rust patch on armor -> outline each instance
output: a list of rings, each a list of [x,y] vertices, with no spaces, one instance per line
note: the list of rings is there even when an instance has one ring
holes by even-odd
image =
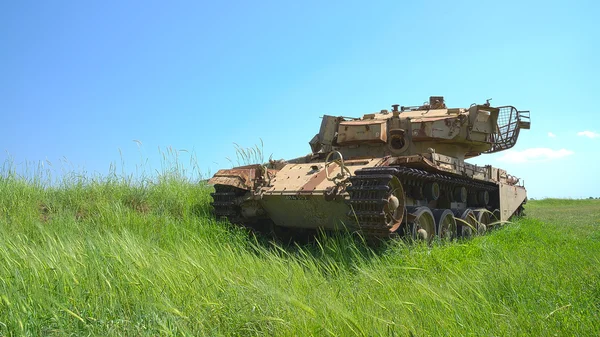
[[[323,169],[321,171],[316,174],[300,189],[299,193],[305,192],[310,192],[314,191],[319,184],[323,182],[326,178],[326,171],[327,170]],[[335,163],[333,163],[329,166],[329,170],[330,174],[339,166]]]

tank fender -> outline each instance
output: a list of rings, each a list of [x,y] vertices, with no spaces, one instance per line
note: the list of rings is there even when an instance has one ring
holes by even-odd
[[[227,185],[246,190],[253,190],[262,182],[267,181],[271,178],[274,177],[278,170],[268,169],[268,177],[263,177],[263,173],[265,169],[262,165],[252,165],[237,167],[230,169],[220,169],[208,182],[209,184],[216,185]]]

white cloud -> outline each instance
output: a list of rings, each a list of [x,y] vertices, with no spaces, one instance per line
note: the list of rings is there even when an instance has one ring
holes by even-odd
[[[548,137],[552,138],[556,138],[556,135],[554,133],[550,132],[548,132]]]
[[[592,139],[595,138],[600,138],[600,134],[595,132],[589,131],[583,131],[576,134],[579,136],[584,136]]]
[[[563,158],[574,154],[574,152],[569,150],[564,149],[556,150],[548,148],[530,148],[521,151],[511,150],[506,151],[504,155],[497,159],[499,161],[513,163],[521,163],[542,162],[557,159]]]

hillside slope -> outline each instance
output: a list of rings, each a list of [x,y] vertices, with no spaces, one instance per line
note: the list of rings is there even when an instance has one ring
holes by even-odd
[[[347,235],[320,239],[318,244],[300,247],[282,247],[210,217],[210,187],[166,177],[139,186],[119,179],[75,180],[50,189],[8,174],[0,179],[0,336],[27,335],[63,336],[68,335],[169,335],[208,336],[225,335],[320,336],[495,335],[600,335],[600,200],[546,200],[529,202],[527,209],[528,217],[470,241],[429,246],[392,241],[374,251]]]

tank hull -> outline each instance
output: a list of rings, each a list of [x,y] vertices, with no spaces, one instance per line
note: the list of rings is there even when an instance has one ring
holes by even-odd
[[[506,221],[512,216],[521,212],[526,199],[526,189],[503,170],[489,166],[479,167],[449,156],[433,153],[424,153],[408,156],[388,156],[381,158],[364,158],[332,161],[315,158],[304,162],[284,164],[277,169],[268,170],[259,165],[221,170],[208,182],[215,185],[215,212],[218,217],[225,217],[232,222],[249,226],[259,222],[270,221],[277,226],[291,228],[359,231],[369,237],[383,237],[398,234],[422,235],[429,238],[442,234],[442,219],[433,219],[444,210],[450,210],[457,220],[457,224],[449,235],[454,236],[474,218],[478,218],[479,224],[474,222],[477,227],[493,224],[493,220]],[[473,228],[464,230],[470,233],[478,228]]]

